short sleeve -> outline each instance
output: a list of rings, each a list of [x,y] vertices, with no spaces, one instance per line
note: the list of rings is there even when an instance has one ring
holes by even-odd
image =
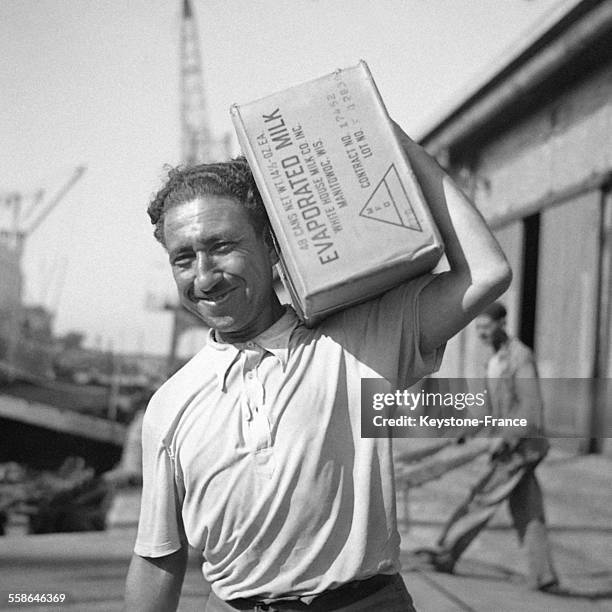
[[[410,281],[390,290],[379,297],[349,309],[343,312],[343,326],[345,333],[345,347],[361,361],[383,377],[394,382],[399,386],[408,386],[439,369],[444,352],[445,344],[428,353],[421,353],[420,344],[419,299],[421,291],[436,277],[430,273]]]
[[[433,350],[426,353],[421,352],[420,343],[420,329],[419,302],[421,291],[436,277],[430,274],[418,278],[408,285],[404,285],[404,290],[401,295],[401,300],[403,317],[402,326],[402,342],[399,353],[400,357],[398,365],[398,380],[402,386],[408,386],[426,376],[435,372],[440,368],[446,345],[446,342]]]
[[[142,433],[143,455],[143,483],[139,523],[134,553],[144,557],[161,557],[175,552],[181,548],[185,540],[180,511],[179,495],[175,477],[174,462],[151,422],[150,415],[145,414]]]

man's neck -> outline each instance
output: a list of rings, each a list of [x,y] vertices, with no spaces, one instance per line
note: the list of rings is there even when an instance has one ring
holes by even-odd
[[[494,339],[492,345],[495,353],[497,353],[508,344],[509,340],[509,336],[504,332]]]
[[[280,303],[275,293],[273,300],[269,316],[265,322],[266,324],[255,327],[252,331],[246,330],[242,330],[235,332],[222,333],[213,328],[213,337],[216,342],[226,344],[241,344],[253,339],[271,327],[282,318],[285,313],[285,308]]]

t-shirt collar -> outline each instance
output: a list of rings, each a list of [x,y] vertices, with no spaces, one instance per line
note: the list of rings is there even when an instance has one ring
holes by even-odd
[[[274,355],[280,362],[284,371],[286,367],[289,355],[289,343],[292,332],[299,323],[299,319],[291,306],[285,304],[285,312],[274,324],[249,341],[241,343],[228,343],[218,342],[215,338],[214,330],[210,329],[208,333],[208,341],[207,345],[216,351],[214,363],[214,370],[221,389],[225,392],[225,383],[227,375],[231,367],[239,358],[240,352],[255,345]]]

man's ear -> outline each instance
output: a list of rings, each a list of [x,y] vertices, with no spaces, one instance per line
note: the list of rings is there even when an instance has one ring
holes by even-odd
[[[272,264],[277,264],[279,260],[278,251],[276,245],[276,241],[272,230],[269,226],[265,228],[263,236],[266,247]]]

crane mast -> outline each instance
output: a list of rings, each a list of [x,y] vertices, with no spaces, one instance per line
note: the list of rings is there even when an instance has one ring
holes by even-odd
[[[182,138],[182,161],[188,165],[212,161],[216,155],[228,153],[219,149],[224,143],[213,138],[208,122],[208,111],[204,91],[203,74],[197,23],[190,0],[183,0],[183,9],[181,27],[181,116]]]

